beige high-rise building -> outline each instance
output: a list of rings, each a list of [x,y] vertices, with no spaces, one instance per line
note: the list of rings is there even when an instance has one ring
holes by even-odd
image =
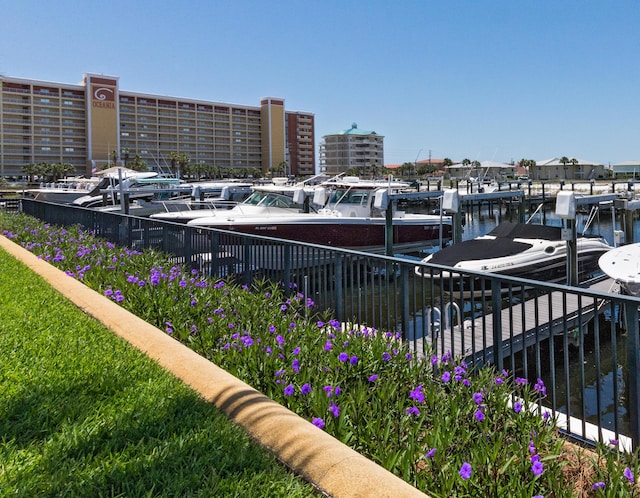
[[[320,171],[329,175],[339,174],[357,168],[362,172],[384,166],[384,152],[383,143],[384,137],[373,131],[358,130],[357,124],[353,122],[352,127],[337,133],[323,136],[323,140],[320,144]]]
[[[186,154],[191,165],[200,165],[203,170],[214,167],[239,171],[260,171],[265,174],[273,170],[297,176],[307,176],[315,173],[314,113],[285,110],[285,99],[269,97],[261,99],[260,106],[252,106],[164,96],[120,90],[119,77],[85,73],[81,84],[65,84],[1,76],[0,123],[0,176],[21,176],[25,166],[42,162],[72,164],[76,169],[76,174],[86,174],[113,162],[123,165],[137,156],[152,170],[168,171],[171,153]]]

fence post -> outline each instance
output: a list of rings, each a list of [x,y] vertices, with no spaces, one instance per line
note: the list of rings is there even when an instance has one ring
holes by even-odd
[[[624,304],[624,316],[625,326],[627,333],[627,368],[629,377],[628,388],[628,399],[630,412],[629,423],[633,448],[636,449],[640,442],[640,348],[638,307],[636,302],[626,301]]]
[[[209,276],[213,276],[217,277],[220,275],[219,270],[219,234],[214,231],[209,231],[210,241],[210,259]]]
[[[291,269],[292,265],[291,261],[292,257],[292,245],[284,244],[282,247],[283,253],[283,264],[284,268],[283,270],[284,274],[283,275],[285,282],[287,295],[292,295],[292,283],[293,285],[292,271]]]
[[[244,263],[244,272],[243,279],[245,285],[250,286],[252,282],[251,276],[253,265],[253,261],[251,255],[251,239],[245,237],[244,242],[244,257],[243,255]]]
[[[408,340],[408,333],[410,320],[410,313],[409,304],[410,300],[409,291],[409,282],[408,265],[400,265],[401,277],[401,298],[402,320],[402,336],[404,340]],[[414,325],[414,337],[415,335],[415,323]]]
[[[493,328],[492,332],[493,336],[493,349],[494,363],[500,372],[504,369],[502,336],[501,295],[501,285],[499,279],[493,278],[491,280],[491,286],[492,316]]]
[[[344,307],[343,304],[343,259],[342,255],[336,254],[333,258],[335,262],[334,278],[335,286],[335,300],[336,298],[335,306],[336,318],[339,322],[343,320]]]

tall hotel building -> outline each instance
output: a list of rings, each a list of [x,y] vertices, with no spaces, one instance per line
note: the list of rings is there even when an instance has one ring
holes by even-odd
[[[384,166],[384,137],[373,131],[366,131],[358,129],[357,124],[353,123],[351,128],[332,134],[323,136],[319,151],[320,161],[320,171],[327,174],[332,175],[343,173],[353,168],[378,168]]]
[[[139,155],[150,170],[166,170],[171,152],[186,154],[192,163],[225,168],[260,169],[264,174],[275,168],[297,176],[313,175],[315,170],[314,114],[286,110],[283,98],[262,98],[259,107],[121,91],[118,77],[86,73],[80,85],[64,84],[0,76],[2,97],[0,103],[0,176],[22,176],[24,166],[41,162],[73,164],[77,174],[90,174],[93,169],[102,167],[112,161],[115,151],[120,165],[126,152],[131,157]]]

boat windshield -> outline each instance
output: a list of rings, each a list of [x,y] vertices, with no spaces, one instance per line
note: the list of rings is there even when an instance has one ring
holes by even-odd
[[[328,203],[329,205],[344,204],[352,204],[364,206],[368,206],[369,197],[370,193],[368,191],[349,189],[337,189],[331,193]]]
[[[248,205],[287,208],[301,208],[302,206],[293,202],[292,198],[285,195],[271,192],[255,191],[242,203]]]

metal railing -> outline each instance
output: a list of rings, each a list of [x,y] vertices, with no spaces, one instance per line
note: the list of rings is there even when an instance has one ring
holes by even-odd
[[[616,439],[628,437],[635,448],[640,441],[640,348],[638,310],[640,299],[611,292],[613,282],[601,281],[589,288],[579,288],[476,272],[448,273],[446,278],[440,278],[440,271],[451,268],[409,260],[226,231],[194,227],[144,218],[23,199],[22,211],[50,223],[66,226],[78,223],[111,242],[139,249],[154,248],[173,255],[176,261],[216,277],[234,280],[245,285],[262,278],[281,282],[312,300],[319,310],[331,310],[334,317],[341,322],[401,333],[417,356],[453,354],[463,356],[471,366],[495,365],[499,370],[505,368],[534,382],[542,378],[548,389],[540,408],[562,417],[567,434],[577,438]]]

